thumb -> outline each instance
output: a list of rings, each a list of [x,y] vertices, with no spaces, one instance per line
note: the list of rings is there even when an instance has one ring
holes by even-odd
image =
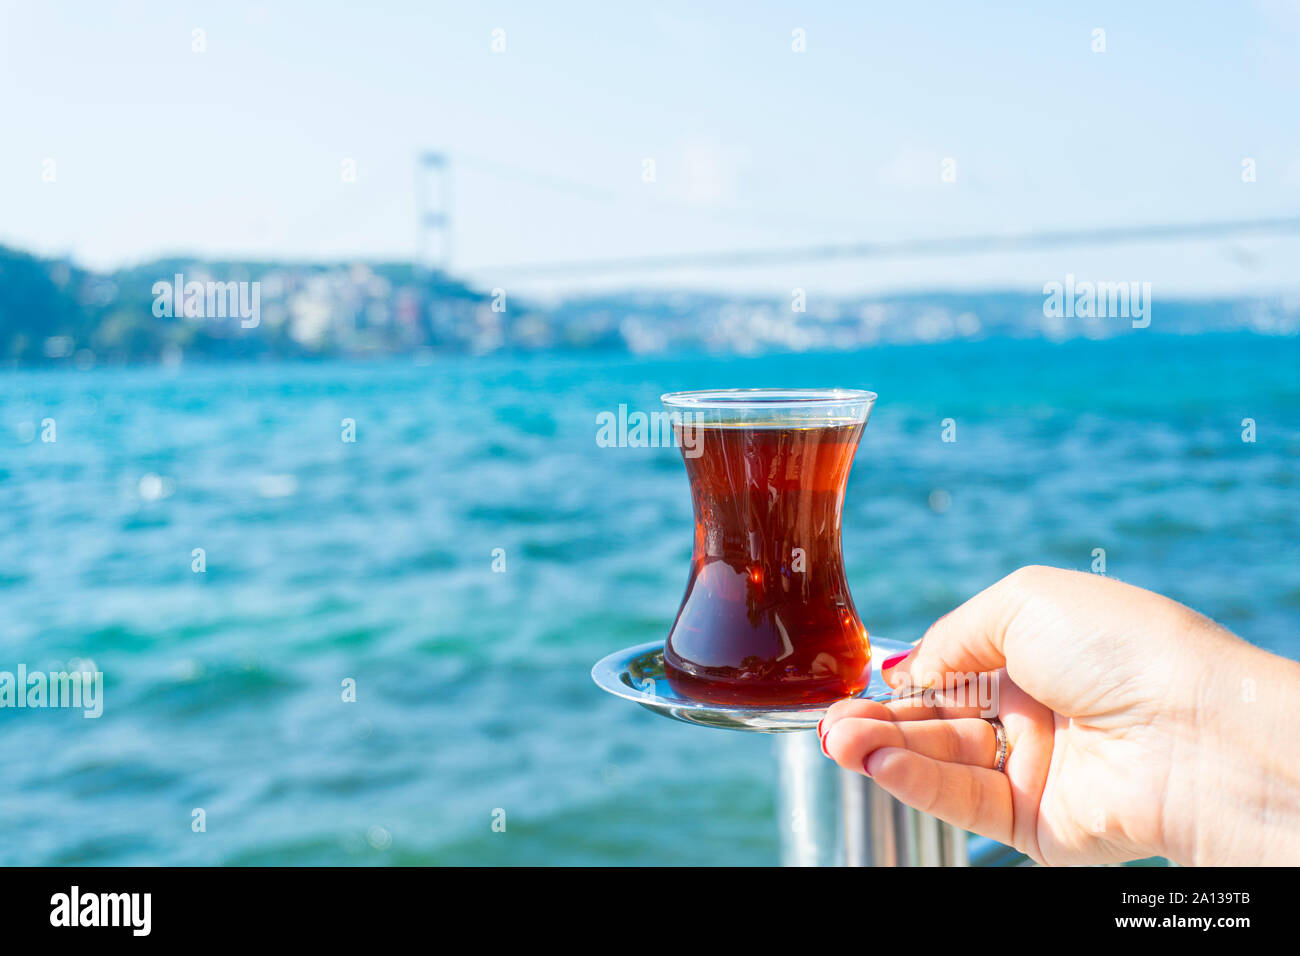
[[[952,675],[993,672],[1007,665],[1004,644],[1011,625],[1024,601],[1023,578],[1030,575],[1034,569],[1024,568],[1004,578],[973,597],[934,623],[911,652],[883,673],[883,678],[891,687],[918,688],[949,687],[953,685]]]

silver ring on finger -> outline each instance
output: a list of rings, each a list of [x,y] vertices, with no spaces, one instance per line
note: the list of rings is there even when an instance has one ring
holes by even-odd
[[[996,753],[993,769],[998,772],[1004,772],[1009,750],[1008,738],[1002,722],[997,718],[988,718],[987,721],[993,729],[995,734]]]

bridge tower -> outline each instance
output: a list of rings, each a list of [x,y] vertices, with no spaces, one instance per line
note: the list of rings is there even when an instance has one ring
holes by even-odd
[[[451,246],[451,193],[449,159],[446,153],[427,151],[419,155],[416,176],[417,244],[415,263],[417,267],[445,271],[450,264]]]

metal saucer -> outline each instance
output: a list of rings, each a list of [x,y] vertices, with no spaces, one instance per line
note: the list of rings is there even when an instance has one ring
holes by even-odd
[[[602,658],[592,669],[592,678],[600,688],[616,696],[635,702],[660,715],[688,723],[733,730],[769,733],[803,731],[815,728],[829,706],[776,708],[729,706],[699,702],[676,695],[666,681],[663,661],[664,641],[657,641],[629,647]],[[861,699],[884,701],[892,699],[892,692],[880,677],[879,663],[911,649],[912,644],[872,637],[872,677],[867,687],[857,696]]]

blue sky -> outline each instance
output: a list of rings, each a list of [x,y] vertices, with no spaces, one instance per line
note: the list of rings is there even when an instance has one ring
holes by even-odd
[[[491,285],[514,284],[509,264],[823,243],[1293,215],[1300,214],[1300,2],[1254,3],[799,3],[394,3],[370,5],[319,3],[6,3],[0,6],[0,242],[105,268],[176,252],[221,256],[409,258],[415,249],[415,156],[426,148],[452,155],[453,267]],[[1220,242],[616,277],[603,284],[661,284],[773,290],[800,286],[837,293],[897,288],[1036,286],[1065,274],[1151,281],[1163,292],[1261,291],[1295,285],[1300,239]],[[1256,162],[1257,182],[1241,182],[1244,158]],[[806,30],[806,53],[791,51],[794,29]],[[1095,28],[1105,29],[1106,53],[1091,51]],[[956,182],[940,180],[944,159],[955,160]],[[194,29],[204,30],[207,52],[192,52]],[[505,30],[505,52],[491,50],[494,29]],[[642,182],[645,159],[655,160],[656,182]],[[356,182],[343,182],[343,161],[355,161]],[[56,180],[41,181],[52,158]]]

